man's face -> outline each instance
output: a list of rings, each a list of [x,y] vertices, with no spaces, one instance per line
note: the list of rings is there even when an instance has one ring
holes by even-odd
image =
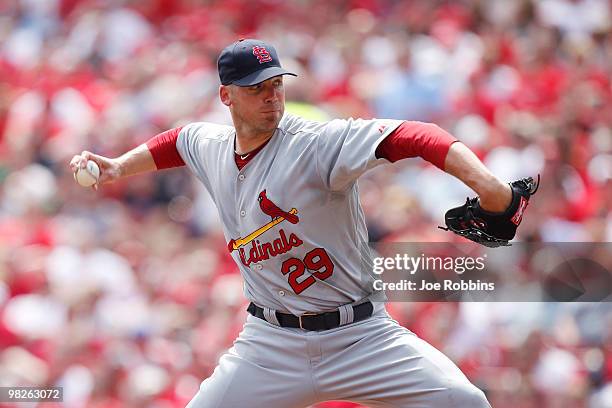
[[[232,85],[222,87],[220,94],[222,102],[230,108],[234,121],[239,121],[243,123],[235,123],[235,126],[245,125],[257,132],[268,132],[276,129],[284,113],[285,101],[285,95],[282,76],[276,76],[256,85],[243,87]]]

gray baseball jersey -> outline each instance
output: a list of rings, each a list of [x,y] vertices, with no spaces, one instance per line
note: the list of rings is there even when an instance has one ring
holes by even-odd
[[[362,255],[360,251],[368,240],[364,215],[359,202],[356,179],[367,170],[388,161],[375,158],[375,151],[380,141],[401,124],[399,120],[335,120],[323,123],[311,121],[286,113],[271,140],[240,172],[234,161],[235,131],[233,127],[201,122],[188,125],[182,129],[177,140],[178,151],[187,165],[203,183],[217,206],[231,252],[244,278],[246,297],[260,306],[297,315],[334,309],[367,297],[372,289],[362,274]]]
[[[402,122],[391,120],[335,120],[323,124],[286,114],[267,145],[239,172],[234,159],[235,128],[207,123],[194,123],[183,128],[176,142],[180,155],[209,191],[219,211],[230,250],[244,278],[246,298],[264,308],[265,320],[249,315],[242,331],[231,349],[221,357],[213,374],[202,383],[200,389],[189,404],[188,408],[255,407],[296,408],[334,399],[356,401],[375,407],[422,407],[491,408],[484,396],[447,357],[388,317],[382,303],[376,302],[372,318],[354,323],[350,305],[370,295],[371,286],[362,274],[362,244],[367,242],[366,225],[358,197],[357,178],[367,170],[386,161],[374,158],[379,142]],[[297,314],[339,309],[341,327],[316,333],[280,327],[273,310]]]

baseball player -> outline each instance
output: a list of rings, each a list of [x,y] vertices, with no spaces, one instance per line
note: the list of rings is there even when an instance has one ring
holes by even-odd
[[[274,47],[260,40],[244,39],[225,47],[217,61],[220,80],[219,98],[230,110],[234,127],[200,122],[167,131],[117,158],[107,158],[86,151],[70,160],[73,172],[94,159],[102,170],[98,186],[139,173],[186,165],[208,190],[220,214],[228,247],[244,279],[244,292],[250,303],[243,331],[189,404],[190,408],[229,407],[305,407],[325,400],[349,400],[373,407],[491,407],[483,395],[445,355],[390,318],[382,302],[372,302],[372,286],[366,285],[361,273],[361,244],[368,241],[366,225],[358,196],[357,177],[377,165],[418,155],[467,184],[479,195],[478,206],[487,214],[503,214],[514,199],[513,188],[494,177],[468,148],[434,124],[394,120],[333,120],[322,124],[284,113],[285,100],[283,84],[284,75],[295,75],[282,67]]]

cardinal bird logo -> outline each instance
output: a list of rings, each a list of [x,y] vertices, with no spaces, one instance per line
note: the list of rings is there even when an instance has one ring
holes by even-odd
[[[275,226],[285,221],[295,225],[300,221],[297,215],[298,211],[295,207],[288,211],[283,210],[267,197],[265,189],[259,193],[258,198],[259,206],[263,213],[271,217],[271,221],[252,232],[246,236],[230,240],[227,247],[230,253],[235,250],[240,249],[242,258],[244,250],[241,248],[252,242],[257,250],[259,241],[256,239]],[[279,230],[280,235],[278,245],[275,247],[278,253],[285,253],[281,250],[301,245],[303,242],[292,232],[287,239],[284,229]],[[262,247],[266,247],[267,243],[264,243]]]
[[[265,214],[270,216],[274,220],[279,217],[282,217],[288,221],[293,224],[297,224],[299,222],[299,218],[295,215],[285,211],[281,209],[268,198],[266,194],[266,189],[259,193],[258,199],[260,208]]]

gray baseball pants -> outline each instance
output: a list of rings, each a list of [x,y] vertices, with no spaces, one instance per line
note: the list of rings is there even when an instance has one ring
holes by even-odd
[[[290,328],[283,328],[249,315],[242,331],[231,349],[222,356],[212,376],[202,382],[200,389],[187,408],[289,408],[306,407],[327,400],[348,400],[371,407],[442,408],[491,408],[484,394],[470,382],[454,363],[439,351],[390,318],[383,307],[376,307],[374,317],[327,331],[313,332]]]

